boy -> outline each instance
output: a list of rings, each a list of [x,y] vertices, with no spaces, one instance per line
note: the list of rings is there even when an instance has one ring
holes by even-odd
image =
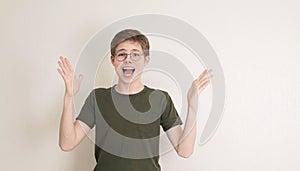
[[[160,90],[156,90],[148,87],[141,82],[141,77],[144,67],[150,62],[149,50],[150,49],[148,38],[136,30],[126,29],[116,34],[111,43],[111,62],[118,76],[118,80],[117,84],[109,88],[98,88],[93,90],[89,95],[76,120],[74,122],[73,113],[73,100],[75,95],[79,88],[82,77],[75,78],[74,72],[70,63],[66,58],[60,57],[58,73],[59,72],[65,82],[66,90],[64,98],[64,105],[61,119],[60,128],[59,145],[63,151],[69,151],[75,148],[92,128],[96,126],[95,156],[97,163],[94,171],[127,171],[139,170],[160,171],[158,148],[159,141],[160,126],[162,126],[174,148],[179,156],[186,158],[192,154],[194,147],[196,135],[196,115],[198,107],[198,95],[210,82],[210,75],[206,69],[192,84],[188,94],[188,106],[186,122],[183,131],[181,127],[182,122],[178,114],[168,93]],[[113,138],[117,135],[124,138]]]

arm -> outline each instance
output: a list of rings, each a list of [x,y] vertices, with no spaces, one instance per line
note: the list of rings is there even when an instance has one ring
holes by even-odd
[[[74,121],[74,119],[73,115],[74,111],[73,106],[74,96],[77,92],[79,90],[79,86],[81,82],[83,77],[79,77],[79,79],[75,79],[74,72],[70,63],[66,58],[60,57],[60,61],[58,63],[60,67],[58,71],[62,77],[65,83],[66,90],[65,92],[63,110],[61,118],[59,133],[59,144],[60,148],[64,151],[69,151],[75,148],[86,135],[87,133],[90,129],[87,125],[80,121]]]
[[[209,71],[205,70],[196,80],[194,80],[188,93],[188,103],[187,116],[183,131],[180,125],[178,125],[170,129],[166,132],[168,137],[176,151],[178,155],[184,158],[190,157],[193,152],[196,138],[196,127],[197,129],[196,122],[197,121],[196,117],[198,109],[198,97],[199,95],[205,88],[210,82],[210,78]]]

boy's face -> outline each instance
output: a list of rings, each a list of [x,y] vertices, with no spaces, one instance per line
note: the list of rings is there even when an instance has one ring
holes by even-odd
[[[111,61],[119,78],[119,81],[124,82],[122,83],[128,84],[134,81],[140,81],[142,72],[143,72],[144,68],[148,63],[150,59],[149,55],[148,57],[143,55],[143,51],[141,46],[138,42],[130,41],[124,41],[118,45],[115,52],[115,56],[111,56]],[[119,59],[123,59],[125,55],[125,59],[123,61]]]

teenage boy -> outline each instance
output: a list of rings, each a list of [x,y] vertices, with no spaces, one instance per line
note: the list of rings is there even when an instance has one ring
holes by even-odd
[[[126,29],[116,34],[111,43],[111,62],[118,77],[118,83],[109,88],[95,88],[89,95],[78,116],[75,121],[73,116],[74,112],[73,107],[74,96],[78,90],[83,77],[76,78],[70,62],[65,57],[60,57],[58,63],[60,67],[58,70],[64,81],[66,89],[64,99],[64,103],[60,126],[59,139],[59,145],[63,151],[70,151],[76,147],[93,127],[96,126],[95,155],[97,163],[94,171],[131,171],[135,170],[142,171],[160,171],[158,148],[159,144],[159,138],[151,142],[152,144],[145,143],[142,148],[146,149],[149,153],[148,157],[142,157],[136,154],[136,157],[126,157],[130,144],[126,145],[125,139],[119,139],[120,142],[114,142],[115,139],[111,138],[116,133],[129,139],[142,140],[159,137],[161,125],[166,133],[171,143],[179,156],[186,158],[190,156],[193,152],[196,136],[196,115],[198,107],[198,96],[203,89],[210,83],[211,76],[207,70],[203,71],[198,78],[194,80],[188,92],[187,98],[188,102],[187,117],[183,130],[181,126],[182,122],[168,93],[160,90],[150,88],[142,83],[141,78],[144,67],[150,62],[149,50],[150,46],[147,37],[136,30]],[[112,153],[105,147],[110,147],[119,153]],[[130,149],[134,153],[143,153],[141,149],[138,150]],[[109,128],[104,126],[109,124]]]

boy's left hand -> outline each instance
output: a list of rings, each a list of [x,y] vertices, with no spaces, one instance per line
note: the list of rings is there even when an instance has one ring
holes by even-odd
[[[188,101],[188,105],[193,109],[197,110],[198,102],[198,97],[201,92],[205,89],[210,82],[210,80],[212,76],[210,73],[211,73],[211,70],[207,70],[207,69],[203,71],[197,79],[193,81],[191,86],[188,92],[188,97],[187,95]]]

